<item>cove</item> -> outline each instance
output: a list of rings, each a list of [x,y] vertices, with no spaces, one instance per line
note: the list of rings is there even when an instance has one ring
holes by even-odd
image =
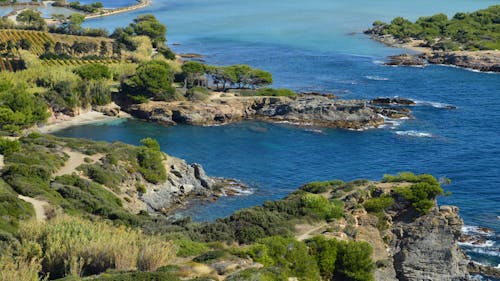
[[[156,138],[167,153],[202,164],[210,175],[236,178],[252,186],[255,190],[253,195],[221,199],[213,204],[203,204],[184,211],[181,215],[190,215],[197,220],[210,220],[227,215],[238,209],[282,197],[305,182],[338,178],[344,180],[359,178],[380,179],[383,174],[409,170],[419,173],[430,173],[438,177],[447,176],[453,183],[445,188],[454,195],[440,198],[440,203],[458,205],[466,225],[482,225],[500,232],[500,193],[500,117],[499,108],[500,78],[498,74],[477,73],[462,69],[438,66],[423,68],[394,68],[381,65],[386,56],[403,52],[377,44],[361,33],[376,19],[386,20],[401,15],[413,20],[420,16],[443,12],[450,16],[459,11],[470,11],[498,3],[498,1],[432,1],[406,2],[387,0],[374,2],[366,0],[342,1],[312,0],[305,5],[303,1],[242,1],[166,0],[156,1],[147,8],[130,13],[92,20],[86,25],[111,28],[126,25],[139,14],[153,13],[168,26],[169,43],[181,43],[172,47],[180,53],[194,52],[203,54],[207,63],[220,65],[244,63],[272,71],[276,87],[288,87],[298,91],[314,91],[331,92],[346,98],[372,98],[382,96],[401,96],[419,101],[419,105],[413,108],[415,118],[398,124],[389,124],[386,128],[359,132],[336,130],[311,131],[286,125],[247,122],[218,127],[166,127],[135,121],[82,126],[60,131],[58,135],[112,141],[118,140],[135,144],[144,137]],[[500,264],[498,237],[493,236],[490,247],[468,249],[468,253],[478,260]],[[455,110],[442,109],[447,105],[457,106]]]

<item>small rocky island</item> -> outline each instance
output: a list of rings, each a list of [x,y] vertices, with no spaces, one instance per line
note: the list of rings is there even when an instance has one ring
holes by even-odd
[[[274,122],[286,122],[300,126],[309,126],[351,129],[362,129],[378,127],[384,124],[384,117],[397,119],[411,117],[410,109],[386,104],[373,104],[365,100],[351,100],[333,99],[326,96],[305,94],[294,97],[239,97],[229,94],[219,94],[206,101],[199,101],[151,102],[126,106],[124,110],[138,118],[166,125],[186,124],[193,125],[207,125],[224,124],[246,120],[256,120]]]

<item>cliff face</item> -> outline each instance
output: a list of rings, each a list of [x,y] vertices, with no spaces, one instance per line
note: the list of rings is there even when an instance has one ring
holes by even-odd
[[[427,54],[422,55],[422,57],[431,63],[436,64],[440,64],[453,65],[472,69],[481,71],[494,72],[500,72],[500,51],[462,51],[460,52],[435,52]]]
[[[220,180],[214,178],[208,177],[202,167],[198,164],[188,164],[184,160],[174,157],[169,156],[165,162],[167,170],[167,181],[159,184],[148,184],[146,193],[142,195],[141,199],[147,206],[149,211],[165,213],[171,209],[183,204],[186,197],[193,196],[208,196],[215,192],[216,185]]]
[[[196,125],[203,125],[224,124],[248,119],[278,122],[288,122],[304,126],[315,126],[354,129],[360,129],[370,127],[377,127],[385,123],[381,115],[400,118],[409,116],[409,112],[402,109],[374,106],[369,105],[365,100],[335,100],[325,96],[309,95],[301,95],[296,98],[282,97],[223,97],[213,98],[208,101],[178,102],[151,102],[143,104],[129,106],[126,110],[136,117],[167,125],[183,124]]]
[[[422,216],[411,222],[397,221],[393,225],[392,230],[394,238],[391,248],[393,252],[393,264],[397,279],[401,281],[424,280],[436,280],[451,281],[468,280],[469,276],[467,268],[467,259],[457,244],[463,223],[458,214],[458,208],[450,206],[442,206],[439,208],[434,208],[429,214]]]

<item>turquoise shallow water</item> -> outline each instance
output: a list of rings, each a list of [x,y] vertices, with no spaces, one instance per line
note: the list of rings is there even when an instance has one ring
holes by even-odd
[[[168,128],[136,121],[72,128],[58,133],[62,135],[134,143],[147,136],[157,138],[166,152],[204,165],[209,174],[240,179],[256,189],[254,195],[223,199],[214,204],[203,204],[182,212],[199,220],[210,220],[227,215],[240,208],[260,204],[265,200],[280,198],[307,181],[338,178],[346,180],[362,177],[379,180],[383,174],[407,170],[430,173],[438,177],[447,176],[454,182],[446,188],[454,194],[440,199],[440,204],[457,204],[467,225],[490,227],[498,233],[488,237],[489,243],[480,247],[466,247],[469,254],[478,260],[496,265],[500,263],[499,239],[500,225],[500,99],[500,75],[477,73],[457,68],[434,66],[423,68],[393,68],[380,65],[387,55],[402,51],[385,47],[359,33],[377,19],[387,20],[400,14],[414,20],[420,15],[444,12],[450,15],[458,11],[469,11],[495,4],[499,1],[394,1],[384,0],[375,2],[366,0],[342,1],[323,0],[301,1],[241,1],[171,0],[156,1],[149,8],[131,13],[90,21],[87,25],[112,28],[125,25],[139,13],[153,13],[169,26],[169,42],[182,44],[174,48],[180,52],[194,52],[204,54],[207,62],[215,64],[247,63],[273,72],[276,87],[332,92],[348,98],[371,98],[381,96],[401,96],[418,100],[420,105],[412,109],[416,118],[381,129],[358,132],[339,130],[310,131],[289,126],[247,122],[219,127],[195,127],[183,126]],[[456,110],[442,109],[446,105],[458,106]]]

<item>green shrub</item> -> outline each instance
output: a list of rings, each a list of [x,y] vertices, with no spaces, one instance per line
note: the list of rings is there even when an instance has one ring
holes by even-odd
[[[175,240],[174,243],[177,247],[177,255],[181,257],[187,257],[199,255],[208,251],[209,251],[209,248],[206,243],[202,243],[190,240],[191,239],[178,239],[180,240]]]
[[[425,214],[429,212],[431,208],[435,205],[434,200],[439,195],[443,195],[444,191],[439,184],[431,184],[427,182],[421,182],[410,185],[412,186],[406,188],[404,187],[396,189],[396,192],[402,195],[406,199],[412,202],[413,207],[422,214]]]
[[[0,138],[0,154],[10,154],[14,152],[19,152],[21,147],[19,141],[15,140],[11,140],[4,138]]]
[[[145,179],[149,182],[156,184],[164,182],[167,178],[165,167],[163,164],[163,155],[160,151],[156,149],[152,149],[146,146],[139,149],[137,156],[137,160],[140,167],[139,170]]]
[[[193,261],[200,263],[207,263],[217,259],[219,259],[225,256],[226,254],[226,252],[222,250],[217,250],[215,251],[210,251],[202,254],[194,258]]]
[[[313,194],[306,194],[301,198],[305,206],[306,211],[321,219],[330,220],[342,217],[344,209],[343,208],[343,204],[340,202],[331,202],[327,199],[321,195]]]
[[[76,74],[85,80],[93,80],[110,79],[111,77],[111,73],[108,67],[104,65],[100,64],[88,64],[77,67],[74,71],[75,73]]]
[[[301,187],[300,189],[315,194],[324,193],[343,184],[343,182],[339,180],[333,180],[335,181],[315,182],[308,183]]]
[[[293,97],[297,96],[297,94],[291,90],[287,89],[282,89],[264,88],[260,88],[262,89],[258,89],[255,93],[256,96],[282,96]]]
[[[382,196],[378,198],[373,198],[369,199],[363,204],[366,211],[374,213],[383,211],[384,210],[394,205],[394,200],[395,199],[390,196]]]

